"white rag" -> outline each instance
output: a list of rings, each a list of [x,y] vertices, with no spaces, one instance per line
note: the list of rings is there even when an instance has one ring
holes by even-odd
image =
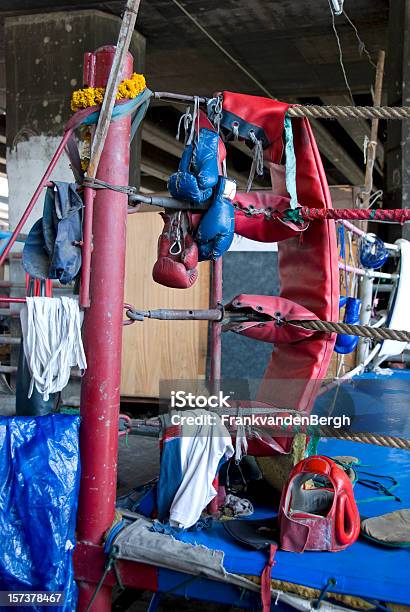
[[[67,297],[26,297],[26,305],[20,313],[24,352],[29,369],[32,376],[28,396],[31,397],[34,386],[46,402],[49,398],[49,394],[61,391],[67,384],[70,377],[71,367],[77,366],[81,370],[85,370],[87,366],[81,335],[81,317],[78,300]]]
[[[218,414],[202,409],[197,409],[190,411],[172,412],[186,417],[197,417],[202,424],[196,425],[188,425],[184,422],[181,428],[181,444],[180,448],[183,479],[174,497],[170,510],[170,526],[189,528],[197,522],[203,510],[215,496],[217,492],[212,484],[217,472],[221,460],[228,460],[234,453],[230,434],[222,422]]]

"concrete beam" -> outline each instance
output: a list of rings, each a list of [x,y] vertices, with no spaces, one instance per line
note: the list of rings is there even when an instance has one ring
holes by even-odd
[[[319,121],[313,120],[312,122],[312,126],[317,142],[319,148],[334,166],[345,176],[348,181],[354,185],[359,186],[364,184],[364,171],[360,169],[346,151]]]
[[[349,120],[339,119],[338,122],[341,126],[356,144],[362,152],[363,150],[363,144],[366,135],[370,139],[370,124],[364,120]],[[349,97],[345,94],[326,94],[321,97],[324,104],[329,105],[350,105],[351,103]],[[375,168],[381,175],[383,174],[384,154],[384,146],[378,138],[378,144],[376,154],[377,163],[375,164]]]

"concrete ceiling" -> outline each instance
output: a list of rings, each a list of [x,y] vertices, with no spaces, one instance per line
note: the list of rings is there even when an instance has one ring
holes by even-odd
[[[346,104],[349,100],[339,61],[338,49],[333,30],[328,0],[184,0],[183,5],[220,43],[276,97],[291,101]],[[260,89],[211,43],[202,31],[196,28],[172,0],[142,0],[137,23],[139,31],[147,38],[146,73],[150,89],[210,95],[213,91],[226,89],[261,95]],[[316,134],[330,182],[361,184],[363,178],[362,142],[369,128],[366,122],[323,122],[316,122]],[[335,19],[342,46],[346,71],[356,103],[371,104],[371,93],[375,72],[366,55],[361,53],[355,32],[343,15]],[[360,36],[375,61],[379,49],[386,49],[389,5],[388,0],[345,0],[345,10],[358,29]],[[10,15],[77,9],[94,8],[120,15],[124,1],[95,2],[64,0],[0,0],[0,18]],[[168,130],[162,143],[152,129],[145,130],[147,141],[173,155],[166,143],[173,117],[168,115]],[[0,63],[0,105],[4,106],[1,93],[5,89],[4,64]],[[376,184],[381,181],[383,158],[381,146],[376,175]],[[159,179],[151,168],[153,178]]]

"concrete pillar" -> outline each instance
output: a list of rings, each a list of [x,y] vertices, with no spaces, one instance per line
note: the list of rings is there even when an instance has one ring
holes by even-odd
[[[387,104],[393,106],[410,105],[410,0],[396,0],[390,3],[388,44],[386,68],[387,96]],[[390,208],[410,208],[410,120],[404,121],[387,121],[386,168],[384,206]],[[408,223],[403,228],[399,226],[386,226],[388,233],[385,239],[394,240],[401,235],[410,240],[410,227]]]
[[[7,169],[9,181],[9,211],[10,227],[14,228],[60,140],[63,126],[72,113],[70,109],[70,97],[73,90],[82,87],[83,55],[85,51],[91,51],[103,45],[116,43],[120,25],[120,18],[98,11],[89,10],[85,11],[56,12],[6,18],[5,23],[5,43],[7,91],[6,96],[7,120],[6,130],[7,138]],[[145,53],[145,39],[135,32],[129,49],[135,58],[134,71],[143,72]],[[63,156],[52,176],[61,180],[73,180],[67,157]],[[27,231],[42,212],[42,201],[39,201],[33,214],[23,231]],[[138,153],[138,139],[134,140],[132,153],[135,160]],[[134,185],[138,178],[135,172],[130,178]],[[138,165],[132,162],[131,166],[134,170]]]

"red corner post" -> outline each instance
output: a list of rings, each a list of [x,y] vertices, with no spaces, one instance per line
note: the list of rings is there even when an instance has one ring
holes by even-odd
[[[104,189],[96,192],[93,215],[93,249],[91,261],[90,296],[92,305],[85,312],[83,335],[88,367],[82,382],[81,397],[81,415],[82,419],[80,438],[81,462],[81,482],[78,515],[78,542],[86,546],[101,545],[104,532],[111,526],[114,515],[116,494],[121,362],[123,305],[125,262],[127,205],[127,195]],[[127,185],[129,178],[129,158],[130,116],[111,122],[96,177],[113,185]],[[85,57],[85,86],[105,87],[114,56],[115,46],[106,46]],[[95,590],[96,584],[85,580],[82,573],[82,580],[79,584],[79,610],[84,611]],[[93,605],[94,611],[105,612],[111,610],[111,586],[104,586],[100,591]],[[128,53],[121,78],[130,78],[133,70],[133,57]]]

